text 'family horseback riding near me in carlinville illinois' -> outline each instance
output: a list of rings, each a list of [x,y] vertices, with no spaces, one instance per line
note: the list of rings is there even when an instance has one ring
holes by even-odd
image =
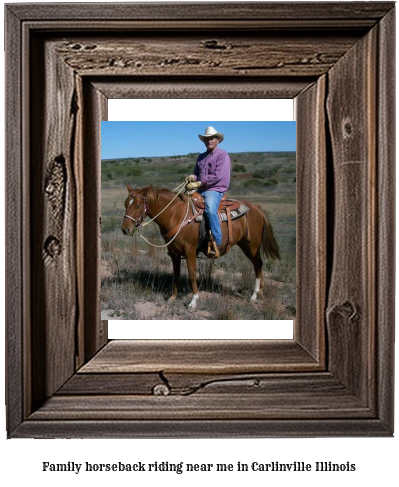
[[[194,472],[296,472],[356,472],[356,464],[348,461],[342,463],[329,461],[320,461],[309,463],[302,461],[296,461],[288,463],[273,461],[269,463],[254,462],[250,463],[244,463],[239,461],[235,463],[188,463],[180,462],[176,463],[165,461],[160,462],[146,463],[139,461],[132,463],[116,462],[118,463],[92,463],[88,462],[80,463],[69,461],[65,463],[52,463],[44,461],[42,467],[42,472],[73,472],[78,475],[81,472],[134,472],[161,473],[174,472],[178,474]]]

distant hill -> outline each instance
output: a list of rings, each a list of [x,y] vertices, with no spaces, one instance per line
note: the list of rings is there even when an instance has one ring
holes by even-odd
[[[141,187],[150,185],[159,186],[165,186],[171,189],[184,181],[185,176],[192,174],[199,153],[191,153],[186,155],[155,157],[125,158],[115,159],[105,159],[101,161],[101,175],[102,187],[130,184],[134,187]],[[239,194],[245,192],[258,190],[263,187],[271,189],[279,184],[296,184],[296,152],[241,152],[239,153],[230,153],[232,164],[232,176],[230,188],[230,192]]]

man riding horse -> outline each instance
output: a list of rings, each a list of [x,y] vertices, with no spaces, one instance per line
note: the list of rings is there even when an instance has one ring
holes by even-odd
[[[210,238],[213,244],[213,248],[207,255],[212,258],[218,258],[220,255],[219,249],[222,242],[222,235],[218,213],[219,204],[224,194],[228,189],[230,182],[231,161],[228,153],[218,147],[218,144],[224,140],[224,135],[218,132],[211,126],[206,128],[204,135],[197,135],[205,145],[207,150],[198,157],[194,171],[194,174],[186,177],[186,187],[187,191],[196,190],[203,196],[205,203],[205,208],[204,215],[210,231]]]
[[[235,216],[233,220],[231,206],[226,209],[227,225],[223,228],[226,245],[220,249],[223,239],[217,210],[223,195],[229,186],[231,161],[228,154],[216,146],[224,139],[223,134],[219,133],[212,127],[207,127],[204,135],[198,135],[208,150],[204,153],[199,155],[193,175],[187,176],[180,187],[186,187],[189,192],[198,189],[205,201],[204,212],[214,240],[214,256],[208,251],[207,256],[213,258],[226,254],[232,245],[238,245],[248,259],[252,262],[255,274],[255,287],[250,302],[256,301],[258,294],[264,286],[263,265],[262,257],[273,259],[280,259],[280,251],[271,225],[261,207],[245,200],[225,203],[238,203],[239,207],[234,210]],[[188,218],[190,201],[186,198],[179,198],[179,193],[150,186],[136,190],[127,184],[128,195],[125,201],[125,213],[121,228],[124,235],[131,235],[145,225],[144,221],[147,216],[158,225],[169,251],[173,266],[173,291],[170,301],[177,299],[182,258],[186,259],[189,278],[193,294],[189,307],[194,309],[199,298],[196,267],[199,239],[199,223],[195,221],[195,210]],[[244,205],[248,211],[241,210]]]

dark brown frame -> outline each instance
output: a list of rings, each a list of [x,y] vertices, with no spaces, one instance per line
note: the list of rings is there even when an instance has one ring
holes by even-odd
[[[386,436],[393,435],[394,257],[394,53],[395,11],[393,2],[281,3],[244,3],[174,4],[11,4],[6,6],[7,234],[7,417],[9,437],[136,437],[273,436]],[[106,119],[107,98],[203,98],[295,98],[297,111],[298,263],[297,317],[293,341],[107,341],[106,323],[99,320],[99,239],[100,121]]]

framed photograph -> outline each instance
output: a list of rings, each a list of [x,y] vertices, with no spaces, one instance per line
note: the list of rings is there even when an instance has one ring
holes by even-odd
[[[101,122],[101,318],[108,321],[108,338],[183,339],[230,339],[293,338],[293,321],[296,311],[296,126],[293,120],[293,100],[241,100],[233,103],[229,100],[150,100],[124,102],[122,113],[110,117],[113,121]],[[228,174],[222,182],[226,200],[222,200],[219,228],[221,232],[220,258],[208,256],[212,249],[208,244],[206,215],[199,193],[186,189],[185,179],[194,173],[199,154],[208,154],[200,135],[210,123],[222,129],[221,140],[208,156],[225,157]],[[227,120],[207,122],[182,119],[200,114],[205,102]],[[285,108],[287,121],[273,121],[273,106],[279,106],[279,117]],[[196,271],[195,281],[199,293],[194,299],[189,268]],[[162,118],[167,116],[170,120],[143,120],[145,116]],[[120,120],[121,116],[134,117],[136,121]],[[175,291],[173,285],[176,272],[179,280]],[[127,199],[130,193],[142,196]],[[258,121],[247,117],[269,118]],[[135,189],[127,191],[127,185]]]
[[[176,4],[40,4],[10,4],[6,6],[6,213],[7,425],[9,438],[28,437],[42,438],[348,436],[393,436],[394,304],[394,166],[395,162],[394,89],[395,6],[393,2],[281,3],[247,3],[188,3],[183,10]],[[101,122],[107,120],[107,100],[112,99],[294,99],[297,135],[296,144],[296,316],[292,340],[163,340],[108,340],[107,324],[100,315]]]

